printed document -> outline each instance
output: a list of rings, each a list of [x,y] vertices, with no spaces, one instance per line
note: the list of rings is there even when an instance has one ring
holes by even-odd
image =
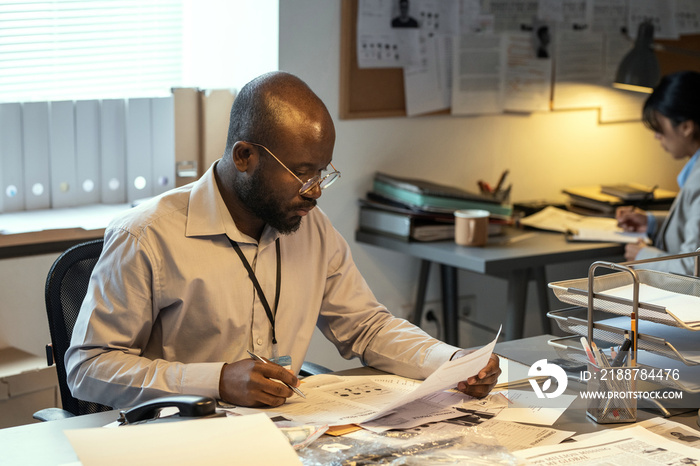
[[[537,465],[553,465],[590,464],[645,465],[660,464],[666,465],[697,464],[700,460],[700,450],[695,448],[670,441],[639,426],[621,430],[607,430],[580,442],[566,443],[554,446],[544,446],[518,451],[513,454],[518,458],[528,464]]]
[[[544,209],[521,220],[522,225],[545,230],[569,233],[572,240],[587,241],[596,241],[626,243],[633,243],[640,240],[647,241],[646,233],[626,232],[617,226],[617,222],[614,218],[594,217],[581,215],[551,206]]]
[[[305,378],[302,387],[307,399],[292,395],[283,406],[263,410],[272,415],[281,415],[288,419],[301,423],[333,426],[349,424],[358,424],[375,431],[413,427],[430,422],[435,422],[462,415],[456,408],[472,398],[453,389],[459,382],[477,374],[487,364],[498,336],[491,343],[461,358],[446,362],[423,382],[390,374],[371,376],[344,376],[325,374]],[[248,414],[251,410],[237,407],[227,410],[232,414]]]

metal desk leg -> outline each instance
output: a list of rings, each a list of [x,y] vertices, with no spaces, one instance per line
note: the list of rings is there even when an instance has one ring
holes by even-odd
[[[504,336],[506,340],[520,339],[523,335],[527,293],[528,279],[528,269],[510,270],[508,279],[507,302],[507,313]]]
[[[457,268],[441,264],[440,266],[441,274],[443,317],[444,341],[449,344],[459,347],[459,333],[458,302]]]
[[[547,291],[548,287],[545,268],[544,266],[541,266],[532,268],[532,272],[534,276],[536,287],[542,322],[543,334],[551,334],[551,321],[547,314],[550,310]]]
[[[417,292],[413,314],[408,320],[415,325],[420,326],[423,310],[425,303],[425,299],[429,276],[430,269],[432,262],[424,259],[421,262]]]

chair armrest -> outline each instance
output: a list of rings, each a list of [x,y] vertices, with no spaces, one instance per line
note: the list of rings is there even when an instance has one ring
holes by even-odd
[[[76,416],[68,411],[64,410],[60,408],[53,407],[51,408],[46,408],[38,411],[33,414],[33,418],[40,421],[50,421],[70,418]]]

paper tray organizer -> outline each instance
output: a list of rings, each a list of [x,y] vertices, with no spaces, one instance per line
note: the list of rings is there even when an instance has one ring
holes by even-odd
[[[609,262],[597,261],[590,266],[587,278],[555,282],[548,284],[559,300],[578,307],[547,313],[563,331],[577,335],[548,341],[562,358],[586,365],[588,359],[580,341],[582,336],[587,336],[589,341],[607,342],[610,346],[619,345],[624,341],[626,329],[596,322],[596,318],[607,313],[631,318],[629,328],[635,330],[633,341],[635,352],[635,363],[638,367],[648,369],[675,366],[691,372],[692,381],[667,379],[663,381],[662,386],[676,388],[692,393],[700,393],[700,361],[691,361],[677,350],[671,342],[657,336],[638,333],[638,324],[640,320],[693,331],[700,330],[700,322],[686,323],[669,314],[665,307],[630,299],[606,295],[605,291],[632,284],[636,291],[643,284],[673,293],[700,297],[700,250],[693,253],[682,254],[619,264]],[[695,277],[641,269],[637,270],[632,267],[644,263],[678,259],[685,257],[695,257]],[[599,268],[611,269],[612,273],[596,276],[595,272]],[[641,361],[637,360],[637,356],[643,356]]]
[[[595,310],[605,311],[613,314],[631,316],[634,304],[632,300],[610,296],[605,296],[605,291],[631,284],[633,280],[631,274],[624,272],[617,272],[593,278],[593,306]],[[696,277],[686,276],[649,270],[635,270],[640,284],[644,284],[670,292],[694,296],[700,296],[700,280]],[[589,300],[589,278],[583,278],[550,283],[549,286],[560,301],[577,306],[588,308]],[[700,330],[700,322],[690,324],[686,324],[667,312],[664,307],[639,301],[638,306],[638,317],[642,320],[647,320],[671,326],[681,327],[691,330]],[[602,263],[603,266],[616,264]]]
[[[587,309],[577,307],[561,310],[551,311],[546,315],[554,320],[563,332],[586,337],[588,330]],[[700,365],[700,360],[689,359],[677,348],[672,343],[661,337],[638,333],[638,349],[681,361],[687,365]],[[593,340],[607,342],[612,346],[618,346],[622,344],[625,338],[626,329],[593,321]]]

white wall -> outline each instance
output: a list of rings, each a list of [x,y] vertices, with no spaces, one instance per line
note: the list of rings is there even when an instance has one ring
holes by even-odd
[[[509,169],[513,187],[512,196],[515,201],[542,199],[563,200],[560,189],[571,186],[632,181],[676,190],[675,177],[682,166],[662,151],[652,134],[638,122],[599,125],[596,110],[551,112],[528,115],[511,115],[475,117],[433,117],[342,120],[338,119],[340,2],[321,0],[285,0],[280,2],[280,69],[296,74],[305,80],[326,103],[336,123],[337,135],[334,164],[342,173],[342,178],[322,196],[319,204],[350,244],[356,263],[380,301],[397,315],[404,315],[414,299],[419,262],[396,253],[353,242],[358,210],[356,201],[370,189],[373,172],[380,170],[400,176],[418,176],[474,190],[478,179],[497,180],[502,170]],[[504,281],[462,272],[460,276],[461,294],[477,294],[477,319],[496,328],[504,317],[505,297]],[[318,338],[307,358],[336,368],[345,363]],[[557,267],[547,271],[550,281],[562,275],[573,274],[569,278],[584,277],[587,264],[573,264],[568,267]],[[529,313],[525,331],[527,335],[539,332],[539,315]],[[437,268],[433,267],[428,300],[438,299]],[[485,343],[476,337],[460,341],[464,347]]]

